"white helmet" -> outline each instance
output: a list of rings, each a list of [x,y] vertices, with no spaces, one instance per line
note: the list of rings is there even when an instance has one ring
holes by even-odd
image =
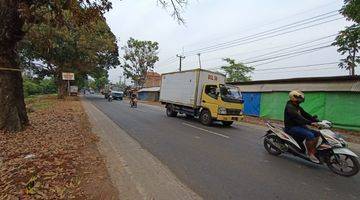
[[[301,103],[305,101],[305,98],[304,93],[298,90],[293,90],[295,91],[291,91],[289,94],[289,97],[291,101],[293,101]]]

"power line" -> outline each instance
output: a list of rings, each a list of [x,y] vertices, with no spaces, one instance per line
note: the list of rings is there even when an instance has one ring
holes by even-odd
[[[243,64],[250,64],[258,62],[264,62],[262,61],[272,60],[272,61],[255,65],[255,67],[275,62],[282,60],[288,59],[294,57],[295,57],[306,54],[321,50],[322,49],[330,47],[332,45],[325,45],[327,46],[323,46],[315,48],[308,49],[301,51],[294,52],[280,55],[268,58],[257,60],[245,63]],[[222,66],[218,67],[210,68],[211,69],[217,69],[221,67]],[[279,58],[281,59],[276,59]]]
[[[294,57],[300,56],[306,54],[321,50],[322,49],[330,47],[330,45],[326,46],[325,46],[309,49],[302,51],[290,53],[286,55],[285,54],[280,56],[273,57],[265,59],[254,61],[250,63],[243,63],[245,64],[249,64],[257,62],[262,62],[267,60],[271,60],[273,61],[271,61],[264,63],[259,64],[254,66],[255,67],[271,63],[276,62],[282,60],[288,59]],[[219,69],[223,66],[218,66],[217,67],[209,68],[206,69],[211,70]],[[277,59],[275,58],[281,58],[279,59]],[[272,59],[276,59],[275,61]],[[280,57],[285,57],[283,58]]]
[[[306,71],[315,71],[327,69],[337,69],[333,67],[320,67],[322,68],[310,69],[298,69],[294,70],[280,71],[270,72],[273,73],[287,73],[296,72],[303,71],[301,72]],[[265,72],[258,72],[261,73],[265,73]],[[266,74],[267,73],[269,72],[266,72]]]
[[[303,53],[308,52],[312,52],[318,50],[320,50],[326,48],[331,47],[331,45],[327,45],[325,46],[324,46],[308,49],[300,51],[298,51],[290,53],[282,54],[280,55],[267,58],[256,60],[248,62],[243,63],[246,64],[250,64],[264,61],[271,60],[278,58],[279,58],[291,55]]]
[[[337,64],[340,62],[330,62],[326,63],[320,63],[316,64],[300,65],[295,66],[281,67],[268,68],[260,69],[256,69],[253,71],[267,71],[271,70],[288,69],[301,68],[305,68],[317,66],[321,66],[328,65]]]
[[[283,18],[279,18],[268,22],[263,23],[259,23],[255,25],[251,26],[256,28],[248,28],[243,30],[243,31],[247,31],[256,29],[260,26],[272,25],[278,22],[287,20],[296,16],[302,15],[302,14],[311,12],[320,8],[323,8],[335,3],[336,1],[332,1],[332,2],[320,5],[310,9],[301,11],[297,13],[287,16]],[[195,46],[199,44],[203,44],[204,43],[209,44],[209,41],[205,41],[201,42],[197,42],[183,46],[186,47]],[[231,36],[222,36],[224,37],[219,37],[213,38],[213,40],[217,40],[225,38],[229,38]],[[232,36],[234,36],[233,34]]]
[[[228,55],[220,57],[212,58],[208,59],[204,59],[204,61],[216,60],[221,59],[225,57],[231,57],[237,55],[244,55],[261,51],[265,50],[272,49],[285,46],[286,48],[281,49],[273,51],[263,54],[244,59],[242,61],[250,60],[256,58],[263,57],[267,55],[271,55],[286,50],[292,49],[296,47],[302,46],[308,44],[309,44],[326,39],[337,35],[338,34],[334,34],[330,35],[314,39],[309,41],[295,43],[289,44],[294,46],[285,45],[277,46],[269,48],[258,50],[245,52],[243,53],[238,53],[230,55]],[[304,48],[308,48],[310,47],[328,43],[327,41],[326,43],[322,43],[315,45],[305,47],[297,49],[294,50],[300,50]]]
[[[256,56],[251,57],[241,60],[244,62],[255,59],[271,55],[278,53],[284,52],[286,50],[290,50],[289,53],[292,52],[308,48],[320,46],[319,45],[329,44],[333,41],[327,41],[323,42],[316,44],[295,49],[293,48],[303,46],[307,44],[314,43],[312,42],[303,43],[298,45],[297,45],[286,48],[285,48],[278,50],[263,54]]]
[[[339,17],[341,18],[338,18],[330,20],[315,24],[304,27],[303,27],[289,31],[284,32],[277,34],[264,37],[258,38],[260,39],[255,39],[241,43],[235,44],[230,45],[219,48],[214,49],[205,51],[201,51],[197,53],[210,53],[212,52],[221,50],[226,49],[233,47],[242,45],[251,43],[260,41],[266,39],[272,38],[278,36],[290,33],[305,29],[313,27],[327,23],[335,21],[341,19],[345,18],[343,17]],[[191,54],[187,55],[190,56],[191,56]]]
[[[282,58],[278,59],[263,63],[255,65],[254,67],[260,66],[276,62],[283,60],[285,60],[291,58],[296,57],[307,54],[315,52],[320,50],[322,49],[318,49],[316,50],[309,51],[307,52],[301,53],[294,55],[289,56]]]
[[[326,13],[315,16],[316,17],[309,18],[302,20],[289,24],[276,28],[265,31],[252,35],[244,37],[234,40],[203,48],[196,50],[186,52],[186,55],[190,56],[191,55],[187,55],[192,52],[196,52],[197,53],[193,55],[197,55],[199,53],[208,53],[225,49],[246,44],[278,36],[309,28],[327,23],[338,20],[344,18],[342,17],[338,18],[307,26],[288,31],[273,35],[270,34],[272,34],[286,30],[290,28],[294,28],[311,23],[332,17],[338,15],[338,14],[327,16],[328,15],[338,11],[332,11],[327,13]],[[173,63],[177,60],[173,58],[174,59],[168,59],[170,60],[165,63]]]
[[[226,45],[232,44],[246,40],[250,39],[254,39],[256,37],[265,36],[265,35],[274,33],[292,28],[299,26],[305,25],[311,23],[332,17],[337,15],[339,14],[334,14],[329,16],[325,16],[339,11],[332,11],[327,13],[322,14],[309,18],[308,18],[295,22],[285,25],[275,28],[258,33],[251,35],[243,37],[233,40],[227,42],[221,43],[214,45],[186,52],[187,54],[192,53],[197,51],[201,51],[219,47]]]

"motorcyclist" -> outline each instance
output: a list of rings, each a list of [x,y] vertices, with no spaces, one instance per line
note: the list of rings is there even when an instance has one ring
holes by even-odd
[[[107,98],[110,103],[113,99],[112,92],[110,89],[107,95]]]
[[[306,140],[305,144],[308,151],[308,155],[310,160],[316,163],[321,162],[315,157],[316,150],[316,146],[319,139],[320,134],[316,131],[309,128],[305,125],[311,125],[317,127],[318,120],[314,117],[305,111],[300,105],[302,103],[306,100],[303,92],[295,90],[289,93],[290,100],[287,102],[284,113],[284,117],[285,131],[289,134],[298,139],[302,142],[305,138]]]
[[[135,106],[137,98],[135,93],[131,93],[130,98],[130,104],[133,106]]]

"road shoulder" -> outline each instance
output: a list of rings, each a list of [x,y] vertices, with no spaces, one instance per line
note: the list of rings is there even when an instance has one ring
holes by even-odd
[[[180,182],[171,171],[156,158],[147,151],[109,118],[86,99],[82,99],[82,103],[89,117],[94,134],[95,133],[100,137],[100,141],[98,145],[101,153],[106,158],[107,166],[112,181],[119,192],[120,199],[200,199],[202,198]]]

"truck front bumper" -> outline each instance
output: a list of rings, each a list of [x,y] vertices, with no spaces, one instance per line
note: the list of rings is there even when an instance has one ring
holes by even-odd
[[[217,118],[217,120],[222,121],[239,121],[243,120],[243,115],[238,116],[232,115],[218,115]]]

